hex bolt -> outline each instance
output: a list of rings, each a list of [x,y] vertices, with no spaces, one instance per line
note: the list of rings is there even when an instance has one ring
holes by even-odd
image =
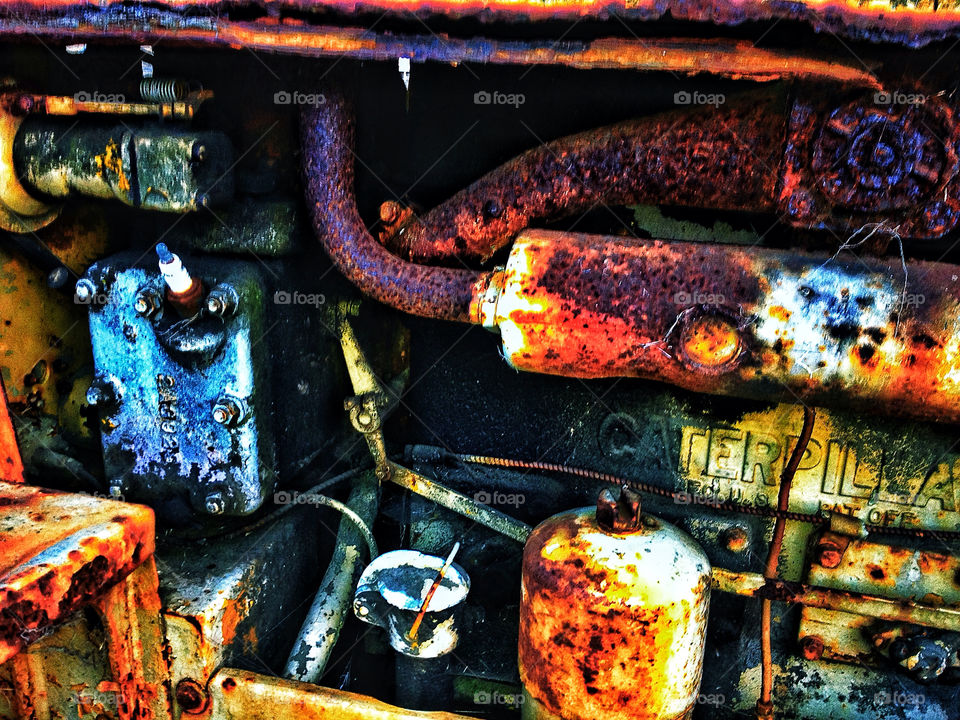
[[[87,278],[82,278],[76,283],[75,290],[75,301],[79,304],[91,304],[98,291],[96,284],[91,280]]]
[[[206,160],[207,156],[207,149],[205,145],[201,143],[194,143],[191,149],[191,159],[196,162],[202,162]]]
[[[191,679],[182,679],[177,684],[175,692],[176,701],[183,712],[189,714],[199,714],[205,710],[207,704],[208,698],[206,691],[199,683]]]
[[[162,308],[162,299],[156,291],[149,289],[145,289],[138,292],[134,302],[134,309],[137,314],[147,319],[155,317]]]
[[[219,515],[224,513],[226,504],[224,496],[222,492],[217,491],[209,494],[205,499],[204,506],[207,513],[211,515]]]
[[[820,659],[824,652],[824,643],[821,637],[813,635],[809,636],[805,636],[800,642],[801,653],[804,658],[812,661]]]
[[[88,404],[104,409],[108,409],[116,406],[119,402],[121,398],[121,393],[116,381],[111,378],[103,376],[97,376],[92,382],[86,393],[86,400]]]
[[[206,299],[206,308],[209,313],[222,318],[226,318],[235,314],[239,304],[239,294],[233,286],[227,283],[220,283],[211,290]]]
[[[212,412],[212,416],[215,422],[226,427],[233,427],[239,424],[245,413],[242,403],[237,399],[224,396],[219,399],[214,406]]]
[[[842,549],[835,543],[829,540],[821,540],[816,549],[817,563],[823,567],[829,569],[833,569],[838,567],[842,561],[843,553]]]

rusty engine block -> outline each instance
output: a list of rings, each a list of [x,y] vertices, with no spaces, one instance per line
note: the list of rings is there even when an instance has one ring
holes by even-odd
[[[255,2],[25,0],[0,3],[0,381],[0,719],[143,720],[285,718],[436,720],[726,720],[730,719],[960,720],[960,164],[960,6],[936,0],[811,3],[444,0]]]

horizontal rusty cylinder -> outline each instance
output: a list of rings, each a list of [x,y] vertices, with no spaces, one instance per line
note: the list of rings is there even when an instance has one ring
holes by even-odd
[[[902,267],[900,260],[850,259],[760,248],[681,242],[646,241],[531,230],[519,236],[503,269],[496,272],[475,319],[486,326],[499,328],[506,358],[516,369],[583,378],[626,376],[660,380],[694,391],[767,400],[800,398],[820,405],[840,405],[944,422],[960,422],[960,274],[954,265],[914,261]]]
[[[758,573],[740,572],[714,567],[711,572],[711,583],[713,588],[722,592],[855,614],[895,622],[904,622],[956,632],[960,631],[960,610],[956,607],[940,607],[915,602],[863,594],[857,592],[818,587],[776,579],[767,579]]]
[[[427,267],[408,263],[391,254],[371,236],[361,220],[354,196],[353,120],[344,97],[330,92],[323,103],[306,110],[300,118],[308,208],[317,237],[338,269],[365,293],[384,303],[413,314],[452,320],[468,321],[477,297],[487,283],[488,274],[469,271]]]
[[[289,24],[291,32],[301,32],[305,24],[303,18],[320,11],[361,17],[366,14],[406,19],[412,15],[424,19],[439,16],[524,23],[558,20],[576,22],[585,19],[603,20],[612,16],[637,21],[654,20],[668,14],[672,19],[730,25],[753,21],[786,20],[805,22],[818,31],[825,31],[850,38],[880,40],[916,46],[960,34],[960,3],[954,0],[916,0],[908,4],[892,0],[878,0],[865,4],[856,0],[801,0],[786,5],[755,0],[696,2],[692,0],[459,0],[282,0],[269,3],[272,23],[262,23],[264,35]],[[180,43],[193,39],[176,36],[176,29],[200,31],[207,42],[222,42],[217,34],[234,16],[248,17],[252,8],[268,6],[266,0],[155,0],[150,3],[132,2],[125,6],[115,3],[95,7],[73,0],[18,0],[14,28],[22,33],[76,39],[78,29],[98,28],[124,38],[157,41],[159,31],[166,30]],[[194,11],[206,8],[217,10],[216,14]]]
[[[778,173],[786,129],[787,99],[779,92],[751,93],[715,106],[689,107],[597,129],[551,142],[529,151],[495,169],[419,219],[415,219],[385,241],[398,254],[417,262],[436,263],[456,257],[466,261],[484,261],[508,243],[517,232],[540,220],[591,209],[599,204],[618,205],[644,202],[735,210],[774,211]]]
[[[414,218],[383,241],[398,254],[418,262],[441,263],[456,258],[469,262],[483,262],[509,243],[518,231],[536,223],[595,208],[598,204],[617,205],[645,203],[781,213],[792,225],[812,229],[828,229],[847,237],[870,222],[880,224],[884,232],[906,238],[939,238],[954,229],[960,216],[960,179],[957,147],[960,134],[952,109],[939,98],[912,93],[878,91],[841,104],[796,102],[790,110],[788,128],[786,99],[765,92],[749,94],[721,104],[658,114],[556,140],[529,151],[495,169],[420,218]]]

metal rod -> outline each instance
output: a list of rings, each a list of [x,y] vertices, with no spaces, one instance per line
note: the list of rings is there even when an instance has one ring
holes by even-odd
[[[529,525],[476,501],[469,497],[444,486],[406,468],[391,462],[390,466],[391,470],[390,480],[396,484],[485,526],[520,543],[525,543],[533,528]]]
[[[843,612],[895,622],[903,622],[956,632],[960,632],[960,608],[950,607],[936,607],[905,600],[893,599],[775,579],[767,579],[760,573],[736,572],[714,566],[712,573],[712,587],[722,592]]]

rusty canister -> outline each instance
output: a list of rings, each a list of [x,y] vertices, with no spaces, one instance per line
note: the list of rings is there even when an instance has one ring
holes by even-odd
[[[520,675],[524,688],[524,720],[677,720],[691,717],[699,695],[709,602],[710,566],[707,556],[691,537],[669,523],[640,513],[638,498],[625,488],[617,500],[610,491],[602,492],[597,506],[554,515],[538,526],[527,540],[523,557],[519,652]]]

